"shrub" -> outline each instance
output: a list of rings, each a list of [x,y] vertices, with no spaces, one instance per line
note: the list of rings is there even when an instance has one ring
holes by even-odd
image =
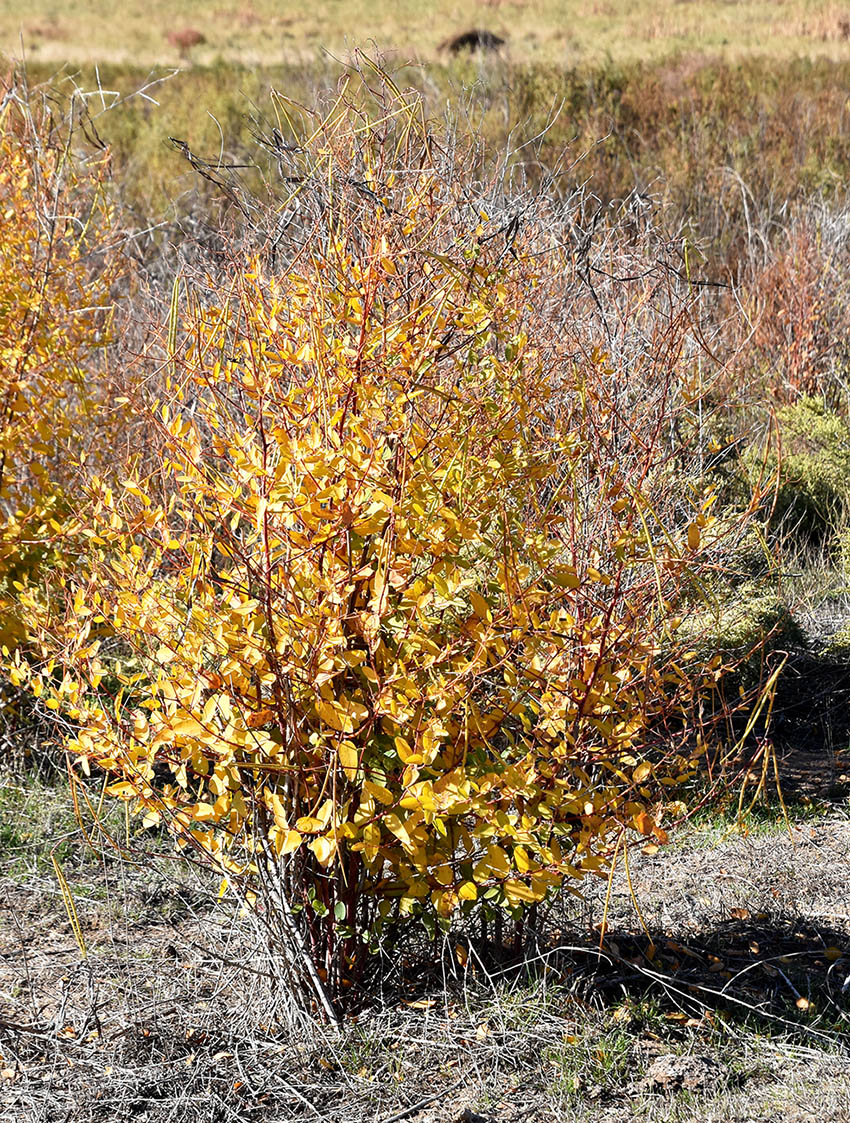
[[[299,162],[290,197],[266,221],[275,230],[285,214],[290,238],[218,282],[198,281],[181,303],[176,286],[169,331],[170,382],[155,413],[136,408],[162,435],[167,457],[156,475],[130,474],[118,488],[95,476],[80,516],[94,549],[61,608],[22,596],[45,655],[31,688],[75,726],[65,742],[84,770],[97,767],[112,776],[111,791],[175,832],[180,846],[219,869],[249,904],[256,896],[294,993],[333,1016],[388,931],[413,915],[432,925],[476,909],[506,909],[517,918],[560,885],[604,868],[610,845],[628,829],[663,839],[670,786],[688,775],[699,738],[689,719],[703,677],[674,617],[710,516],[711,498],[683,490],[656,406],[676,398],[661,384],[639,409],[616,392],[614,371],[600,347],[577,354],[554,320],[547,331],[530,306],[545,298],[552,232],[488,215],[444,162],[419,107],[387,82],[390,91],[374,116],[341,96],[309,138],[286,149]],[[21,682],[32,672],[20,658],[13,673]]]
[[[113,213],[108,197],[109,159],[101,150],[90,160],[75,150],[76,133],[62,123],[55,101],[40,101],[44,92],[13,85],[6,93],[0,113],[0,649],[26,649],[31,636],[19,602],[19,590],[32,587],[42,600],[61,593],[63,576],[75,567],[84,546],[74,512],[84,462],[91,468],[116,461],[123,415],[101,357],[111,337],[113,287],[122,270]],[[4,763],[45,762],[36,733],[43,717],[14,683],[0,682],[0,717],[3,727]]]
[[[844,522],[850,498],[850,427],[844,419],[828,409],[822,400],[805,397],[795,404],[783,407],[777,413],[781,453],[772,459],[778,470],[776,498],[771,517],[772,523],[792,533],[799,542],[829,543]]]
[[[104,189],[109,163],[103,158],[88,164],[76,157],[69,137],[59,129],[47,111],[39,112],[36,99],[12,88],[0,113],[0,212],[4,217],[0,239],[0,584],[0,643],[16,644],[25,637],[24,622],[15,614],[13,586],[61,565],[67,550],[68,517],[81,458],[102,456],[111,445],[117,407],[107,417],[98,416],[104,386],[92,377],[97,364],[92,357],[109,342],[113,286],[119,259],[109,243],[115,236],[112,212]]]
[[[704,660],[719,655],[726,661],[734,664],[749,676],[759,671],[765,652],[770,649],[801,645],[803,636],[785,600],[773,586],[763,580],[748,582],[718,591],[714,610],[704,608],[694,614],[689,621],[688,629],[694,636],[695,644]]]
[[[850,217],[845,203],[839,202],[827,207],[821,199],[795,209],[788,223],[764,237],[764,249],[752,237],[740,291],[752,326],[752,345],[747,348],[748,377],[755,393],[792,406],[804,396],[811,403],[821,396],[831,406],[846,410],[846,386],[848,315],[848,266],[847,239]],[[766,377],[753,379],[752,366],[762,368]]]

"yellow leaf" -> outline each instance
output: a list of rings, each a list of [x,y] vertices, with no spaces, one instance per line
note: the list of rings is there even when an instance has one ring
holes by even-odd
[[[128,799],[136,795],[136,789],[134,785],[128,782],[119,782],[110,785],[107,789],[108,794],[116,796],[122,799]]]
[[[341,741],[338,747],[338,755],[340,763],[348,779],[353,782],[356,780],[359,763],[359,755],[356,747],[351,741]]]
[[[552,581],[557,585],[572,590],[577,589],[580,585],[580,580],[574,568],[570,566],[562,566],[554,566],[551,572]]]
[[[389,789],[373,782],[365,779],[362,786],[364,791],[386,806],[392,805],[395,801],[393,794]]]
[[[505,894],[510,904],[529,903],[534,903],[538,898],[531,886],[515,879],[510,879],[505,881],[503,886]]]
[[[701,539],[700,529],[696,523],[691,523],[688,528],[687,533],[687,538],[688,546],[691,551],[695,551],[699,548]]]
[[[523,846],[515,846],[513,852],[514,862],[518,870],[525,873],[531,869],[532,863],[527,852]]]
[[[200,737],[204,735],[205,731],[203,726],[194,718],[188,716],[172,723],[170,730],[171,734],[176,737]]]
[[[284,856],[298,849],[303,840],[302,834],[295,830],[278,830],[275,835],[274,844],[276,853],[280,856]]]
[[[383,821],[387,828],[394,836],[398,838],[407,849],[413,849],[412,841],[406,826],[395,813],[390,813],[385,816]]]
[[[394,740],[396,749],[402,762],[406,764],[416,755],[407,740],[403,737],[397,736]]]
[[[488,847],[487,854],[487,864],[494,873],[505,876],[510,870],[510,862],[507,853],[501,847],[496,844],[492,844]]]
[[[308,845],[309,849],[313,851],[317,859],[322,866],[327,866],[330,862],[336,851],[336,844],[326,837],[322,836],[312,840]]]
[[[470,603],[475,614],[480,620],[488,622],[492,620],[492,615],[488,604],[484,597],[474,590],[470,590]]]
[[[368,716],[369,712],[366,707],[352,699],[344,697],[330,701],[320,698],[316,699],[316,708],[322,720],[333,730],[349,734],[354,733]]]
[[[379,826],[374,823],[368,823],[363,830],[363,848],[367,861],[373,862],[378,855],[380,848],[381,834]]]
[[[428,812],[433,812],[436,808],[432,783],[428,781],[422,781],[413,785],[405,796],[399,801],[399,805],[405,809],[413,811],[419,808]]]
[[[321,820],[313,817],[305,816],[297,820],[295,826],[297,830],[303,833],[311,833],[323,829],[324,825]]]
[[[334,703],[320,699],[316,699],[316,709],[323,722],[333,730],[351,734],[354,730],[353,723],[349,716]]]

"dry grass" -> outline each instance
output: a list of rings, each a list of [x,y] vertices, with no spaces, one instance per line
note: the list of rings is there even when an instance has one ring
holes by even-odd
[[[315,56],[321,47],[337,53],[373,40],[385,50],[397,50],[403,57],[434,58],[443,40],[473,27],[487,29],[507,39],[506,53],[514,59],[569,64],[613,58],[618,61],[655,60],[674,54],[701,52],[739,58],[759,53],[781,58],[800,56],[850,59],[850,26],[845,7],[832,1],[790,0],[780,5],[762,0],[733,3],[678,0],[600,0],[572,8],[568,15],[561,0],[475,0],[466,6],[447,0],[424,4],[411,0],[376,3],[359,0],[309,6],[289,0],[186,0],[176,8],[163,0],[131,1],[118,7],[95,0],[77,4],[69,0],[10,0],[0,8],[0,49],[17,55],[22,41],[31,59],[55,62],[133,62],[144,65],[185,62],[209,63],[219,59],[251,65],[291,62]],[[193,46],[191,32],[204,38]]]
[[[763,813],[744,837],[715,820],[684,837],[662,856],[632,855],[631,877],[655,951],[642,931],[622,868],[612,882],[605,949],[598,953],[598,932],[608,885],[588,886],[584,901],[560,902],[546,918],[538,959],[523,973],[480,942],[461,966],[466,937],[458,933],[386,963],[369,1004],[339,1030],[286,1031],[278,998],[264,973],[265,951],[253,943],[249,928],[202,880],[184,872],[178,885],[167,854],[140,864],[88,850],[74,824],[66,792],[34,786],[4,801],[3,876],[0,889],[0,1119],[5,1123],[109,1123],[133,1119],[242,1123],[313,1120],[438,1123],[510,1123],[521,1120],[674,1123],[808,1121],[816,1101],[818,1123],[846,1123],[850,1109],[850,1063],[845,1051],[850,1004],[850,923],[844,894],[850,865],[850,819],[846,803],[837,803],[788,832]],[[82,959],[47,856],[57,838],[88,955]],[[649,1080],[659,1057],[671,1057],[698,1081],[690,1090]]]
[[[449,59],[426,66],[391,66],[396,84],[419,91],[428,116],[439,122],[448,113],[459,133],[480,140],[484,167],[497,163],[509,151],[516,183],[566,196],[583,182],[602,204],[628,198],[633,190],[670,205],[669,225],[682,224],[712,259],[706,267],[713,276],[748,268],[764,249],[764,238],[776,243],[796,208],[825,200],[839,219],[850,174],[850,149],[844,140],[850,128],[850,61],[751,59],[744,65],[689,56],[660,62],[565,66],[499,60]],[[258,158],[251,119],[274,124],[270,88],[303,105],[327,104],[345,68],[329,56],[279,66],[251,67],[232,62],[176,69],[138,65],[61,67],[34,54],[28,58],[29,86],[50,81],[50,97],[63,107],[73,95],[78,113],[84,101],[100,140],[110,146],[117,190],[140,227],[207,207],[212,190],[169,143],[169,136],[180,137],[207,160],[250,164]],[[789,325],[775,319],[786,284],[773,296],[761,289],[758,304],[772,311],[773,339],[757,339],[781,355]],[[821,261],[808,265],[801,297],[819,296],[811,276]],[[793,278],[795,246],[786,245],[784,276]],[[4,88],[15,80],[11,67],[0,66]],[[837,230],[826,241],[838,245]]]

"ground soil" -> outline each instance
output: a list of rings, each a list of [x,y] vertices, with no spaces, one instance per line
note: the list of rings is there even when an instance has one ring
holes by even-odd
[[[33,1123],[300,1120],[440,1123],[526,1120],[683,1121],[847,1123],[850,1118],[850,1060],[845,1049],[850,1007],[850,808],[843,796],[824,803],[817,790],[834,790],[844,764],[840,756],[817,768],[816,758],[792,762],[802,777],[788,798],[794,825],[785,826],[778,803],[749,818],[747,834],[720,817],[681,831],[667,848],[630,851],[629,870],[584,887],[582,898],[568,896],[539,918],[536,947],[527,947],[524,963],[460,932],[396,958],[366,1004],[339,1029],[286,1028],[287,1012],[265,971],[269,959],[227,901],[162,857],[136,865],[64,840],[62,867],[79,921],[77,936],[51,862],[22,844],[0,881],[0,1121]]]

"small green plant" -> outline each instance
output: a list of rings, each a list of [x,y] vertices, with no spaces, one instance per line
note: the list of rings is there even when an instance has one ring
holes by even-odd
[[[582,1101],[620,1090],[627,1083],[634,1051],[634,1040],[627,1019],[618,1023],[603,1024],[583,1031],[577,1026],[576,1031],[564,1034],[561,1041],[547,1047],[544,1052],[546,1062],[552,1067],[554,1090],[567,1101]]]
[[[805,646],[805,638],[784,596],[774,587],[768,578],[736,584],[724,581],[716,582],[711,589],[710,597],[703,595],[698,606],[683,623],[683,635],[692,635],[695,650],[702,661],[719,665],[734,665],[736,680],[746,687],[765,682],[769,672],[764,658],[772,651],[782,653],[800,649]]]

